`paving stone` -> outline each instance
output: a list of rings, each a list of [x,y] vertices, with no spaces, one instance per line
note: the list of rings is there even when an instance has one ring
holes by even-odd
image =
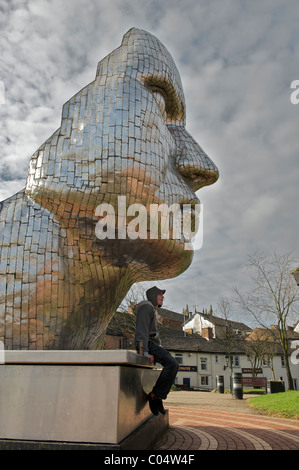
[[[299,420],[265,416],[250,408],[246,399],[234,401],[228,396],[224,397],[217,394],[202,392],[172,392],[170,396],[168,409],[170,426],[167,432],[155,448],[161,450],[293,450],[299,450]]]

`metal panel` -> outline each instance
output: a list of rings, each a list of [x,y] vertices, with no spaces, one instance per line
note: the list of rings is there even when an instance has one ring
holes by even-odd
[[[51,351],[47,350],[10,350],[3,352],[3,362],[7,364],[77,364],[118,365],[133,365],[154,368],[149,363],[148,357],[142,356],[131,350],[97,350],[89,351],[55,350]]]
[[[74,364],[34,364],[30,361],[26,364],[5,364],[0,366],[0,439],[10,439],[102,443],[118,443],[143,423],[151,414],[146,399],[146,395],[151,389],[157,378],[159,371],[148,368],[120,365],[104,365],[84,363],[80,365]]]

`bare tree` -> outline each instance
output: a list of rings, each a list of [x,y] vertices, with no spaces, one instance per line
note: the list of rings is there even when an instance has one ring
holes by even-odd
[[[292,391],[294,387],[289,362],[289,348],[287,334],[287,322],[294,321],[296,315],[298,316],[299,290],[291,273],[297,264],[290,254],[282,255],[274,254],[271,259],[256,255],[250,256],[249,261],[248,268],[253,285],[253,289],[249,292],[245,294],[240,293],[236,288],[237,298],[237,302],[243,310],[247,312],[254,317],[257,322],[264,328],[266,328],[281,346],[284,356],[289,389]]]
[[[252,376],[256,376],[257,375],[257,371],[261,366],[263,362],[264,352],[263,344],[261,341],[257,340],[252,341],[251,339],[246,345],[246,355],[251,364],[252,368]]]
[[[264,356],[264,363],[270,368],[272,375],[272,379],[275,381],[274,359],[274,358],[276,350],[275,345],[275,343],[274,345],[272,340],[272,342],[268,341],[266,344]]]
[[[220,297],[217,302],[217,312],[224,321],[224,325],[222,329],[221,335],[218,340],[224,349],[229,358],[229,365],[232,374],[233,368],[233,352],[236,345],[236,340],[238,339],[237,335],[235,331],[232,327],[231,319],[233,314],[233,306],[232,302],[229,298],[225,297]]]
[[[271,370],[273,380],[275,380],[275,376],[273,360],[277,346],[274,342],[273,338],[268,332],[268,330],[256,328],[252,333],[246,340],[246,346],[247,356],[252,365],[253,371],[253,376],[256,376],[256,371],[262,364],[266,364]]]
[[[148,282],[145,282],[141,283],[137,283],[133,285],[122,302],[118,308],[119,311],[124,312],[128,312],[135,313],[135,308],[137,304],[143,300],[146,300],[146,290],[150,288],[151,287],[149,283]]]
[[[184,328],[187,321],[188,322],[190,315],[191,312],[190,312],[188,304],[186,304],[186,306],[182,311],[184,321],[183,326],[184,324]],[[186,336],[186,330],[184,330],[184,336]]]

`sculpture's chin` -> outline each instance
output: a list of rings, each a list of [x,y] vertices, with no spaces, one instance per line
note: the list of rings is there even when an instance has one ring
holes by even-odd
[[[129,237],[127,232],[125,239],[119,239],[117,230],[114,231],[111,239],[107,233],[106,238],[100,239],[97,235],[97,224],[99,217],[94,217],[95,200],[92,205],[89,198],[90,209],[87,211],[85,206],[82,210],[82,200],[79,214],[74,209],[78,206],[74,202],[73,211],[59,214],[60,209],[65,206],[61,202],[66,200],[66,196],[63,192],[58,195],[55,191],[52,193],[43,186],[43,190],[34,192],[30,195],[35,201],[53,213],[53,206],[57,208],[57,212],[54,215],[60,222],[63,228],[73,227],[80,235],[81,242],[84,241],[83,245],[84,251],[88,248],[95,256],[99,256],[100,262],[103,266],[111,266],[110,270],[121,268],[129,269],[133,276],[134,282],[149,280],[173,278],[183,273],[191,264],[193,257],[193,249],[186,249],[186,241],[182,239],[160,239],[162,238],[152,239],[149,234],[147,239]],[[70,195],[68,201],[71,200]],[[58,203],[60,196],[60,203]]]
[[[185,250],[185,244],[177,240],[163,240],[159,239],[153,240],[106,240],[94,242],[97,246],[100,257],[104,256],[106,263],[118,268],[125,268],[129,269],[133,276],[135,282],[159,279],[167,279],[175,277],[183,273],[191,264],[193,257],[193,250]]]

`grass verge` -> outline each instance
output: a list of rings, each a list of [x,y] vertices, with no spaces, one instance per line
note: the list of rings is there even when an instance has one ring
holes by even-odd
[[[247,399],[249,406],[254,408],[268,415],[276,415],[276,416],[294,419],[299,419],[299,391],[285,391],[287,392],[276,393],[258,396],[259,397],[252,397]]]
[[[253,389],[255,388],[243,388],[243,393],[247,395],[249,394],[260,395],[264,395],[265,393],[265,388]]]

